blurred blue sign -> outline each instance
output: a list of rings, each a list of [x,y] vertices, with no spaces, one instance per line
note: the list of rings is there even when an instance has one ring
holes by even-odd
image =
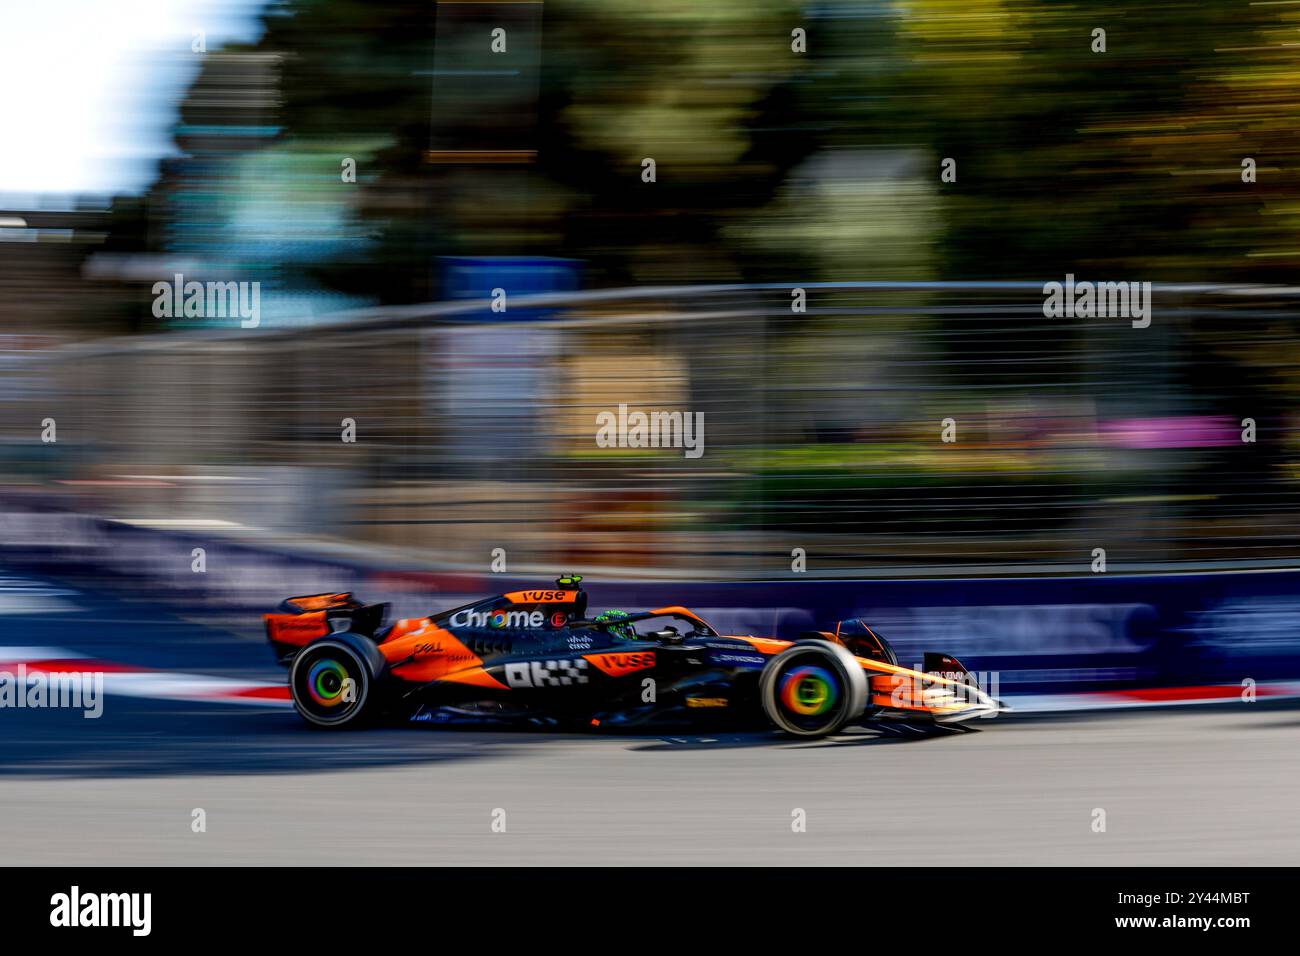
[[[515,300],[537,294],[571,292],[580,289],[580,264],[578,260],[543,257],[440,257],[443,298],[449,300],[494,300],[494,289],[504,292],[504,311],[494,311],[490,308],[466,314],[464,318],[473,321],[513,321],[551,318],[555,310],[548,308],[515,308],[512,304]]]

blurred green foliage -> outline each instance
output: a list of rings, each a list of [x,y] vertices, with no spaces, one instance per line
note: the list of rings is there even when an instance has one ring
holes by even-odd
[[[1296,54],[1300,12],[1294,5],[1112,0],[1076,5],[1040,0],[920,0],[899,4],[830,0],[806,7],[788,0],[551,0],[541,4],[438,4],[423,0],[283,0],[267,9],[265,34],[252,52],[276,56],[281,142],[309,159],[368,143],[353,203],[370,242],[363,254],[337,255],[313,269],[316,279],[348,292],[407,302],[440,297],[432,262],[437,255],[558,255],[586,260],[593,284],[670,281],[1060,277],[1067,271],[1146,280],[1288,280],[1298,262]],[[431,149],[497,149],[504,143],[536,152],[527,162],[430,162]],[[439,61],[475,62],[486,68],[469,82],[438,74]],[[489,51],[489,30],[497,21],[510,25],[510,50],[499,58]],[[1242,183],[1240,164],[1248,156],[1258,163],[1258,182]],[[526,74],[524,83],[489,74],[498,64]],[[942,159],[956,160],[957,182],[940,182]],[[438,109],[437,86],[455,92],[455,109]],[[657,183],[641,181],[643,158],[657,161]],[[304,170],[304,189],[338,189]],[[806,53],[791,49],[795,29],[806,32]],[[1096,51],[1095,30],[1105,30],[1105,52]]]

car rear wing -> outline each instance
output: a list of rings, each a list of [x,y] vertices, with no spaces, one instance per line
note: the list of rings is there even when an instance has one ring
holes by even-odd
[[[383,624],[388,610],[388,603],[367,605],[355,599],[351,592],[326,592],[318,594],[292,597],[282,602],[277,612],[264,615],[267,637],[279,661],[287,665],[301,648],[312,641],[336,631],[349,631],[373,637]]]

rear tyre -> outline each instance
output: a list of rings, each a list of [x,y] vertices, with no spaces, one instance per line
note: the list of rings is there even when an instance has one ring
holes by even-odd
[[[760,678],[760,698],[766,715],[781,730],[791,735],[808,738],[820,737],[835,733],[846,724],[862,715],[867,701],[868,683],[861,666],[845,648],[828,641],[814,640],[797,643],[769,661]]]
[[[370,715],[375,676],[363,655],[345,642],[324,638],[307,646],[295,657],[290,674],[290,686],[293,702],[299,714],[313,726],[333,729],[358,726]]]

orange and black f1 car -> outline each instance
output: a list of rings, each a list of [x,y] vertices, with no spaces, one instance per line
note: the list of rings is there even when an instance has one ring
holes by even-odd
[[[994,714],[1007,708],[980,689],[974,677],[954,657],[928,653],[922,671],[900,667],[890,645],[861,621],[841,621],[833,631],[808,633],[798,641],[718,633],[694,612],[678,605],[635,613],[612,611],[587,618],[587,595],[578,576],[565,576],[552,587],[514,591],[424,617],[385,624],[386,604],[364,605],[345,592],[291,598],[265,619],[268,637],[280,661],[288,666],[292,699],[301,717],[314,726],[340,729],[379,719],[439,724],[497,724],[590,728],[772,725],[790,735],[819,738],[852,724],[894,718],[945,724]]]

